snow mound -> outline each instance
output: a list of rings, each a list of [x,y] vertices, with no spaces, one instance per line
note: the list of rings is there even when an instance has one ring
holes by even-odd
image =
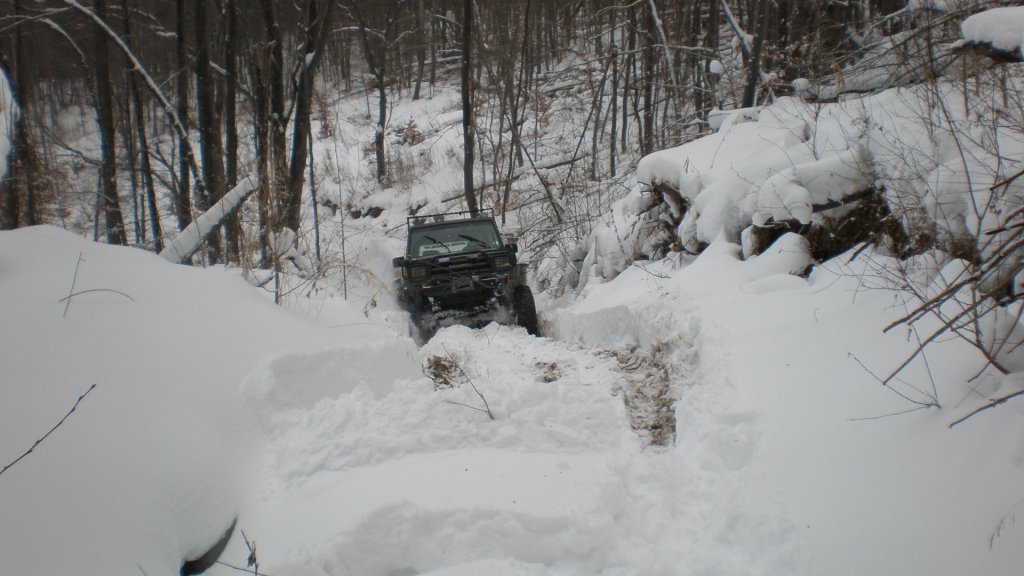
[[[287,352],[315,346],[337,351],[355,343],[347,332],[326,330],[276,307],[232,272],[177,266],[143,251],[92,243],[50,226],[0,232],[0,360],[5,374],[0,399],[0,460],[4,465],[18,457],[60,419],[89,385],[97,385],[69,418],[31,454],[0,476],[0,524],[4,524],[0,548],[6,574],[42,574],[177,573],[183,560],[201,555],[228,529],[254,489],[264,438],[240,387],[248,374],[267,357],[289,358]],[[347,359],[350,373],[373,343],[331,357]]]
[[[872,376],[897,366],[915,350],[917,334],[905,331],[882,332],[883,327],[915,304],[884,288],[903,263],[868,250],[839,256],[816,267],[807,280],[787,273],[808,259],[795,235],[782,238],[766,253],[743,262],[739,246],[718,238],[694,261],[635,263],[608,283],[589,285],[581,299],[549,313],[551,334],[589,346],[630,346],[659,351],[659,361],[672,376],[678,434],[675,448],[659,462],[646,461],[637,467],[676,478],[666,501],[682,506],[666,517],[647,508],[644,515],[657,529],[672,533],[680,562],[665,574],[1014,574],[1021,562],[1021,528],[1012,522],[1019,515],[1024,456],[1022,407],[1018,404],[949,431],[948,424],[988,397],[1019,387],[1020,379],[978,375],[984,359],[964,341],[952,339],[939,343],[886,388]],[[911,274],[940,291],[963,269],[962,263],[921,256],[909,264]],[[943,406],[926,409],[919,405],[933,398]],[[631,509],[643,508],[638,498]],[[928,324],[917,326],[926,335]]]
[[[415,352],[411,341],[405,341],[405,351],[391,341],[378,341],[330,349],[317,352],[301,352],[289,353],[266,361],[263,367],[247,377],[243,386],[245,394],[261,413],[270,416],[277,411],[309,409],[321,401],[332,399],[353,391],[359,386],[367,386],[373,398],[380,399],[390,393],[394,380],[416,376],[420,372],[412,358]]]
[[[1015,6],[989,9],[969,17],[962,22],[961,29],[964,41],[988,44],[994,48],[1008,52],[1020,52],[1024,38],[1024,7]],[[1020,55],[1024,59],[1024,52]]]
[[[314,574],[350,571],[369,575],[414,574],[484,565],[500,567],[509,574],[530,573],[538,566],[578,565],[600,566],[599,551],[615,531],[615,512],[624,502],[620,455],[638,450],[638,437],[630,431],[621,398],[613,394],[621,373],[613,357],[530,336],[524,330],[492,324],[478,331],[459,326],[442,329],[420,352],[418,361],[433,378],[415,377],[397,378],[385,396],[375,396],[371,385],[321,396],[318,402],[294,402],[288,397],[276,405],[289,408],[275,414],[262,491],[240,520],[240,525],[266,549],[263,566],[271,573]],[[338,360],[331,351],[273,359],[246,384],[247,392],[273,375],[278,392],[288,378],[318,386],[318,375]],[[236,558],[244,553],[244,546],[234,541],[226,554]]]
[[[946,251],[1001,225],[1000,218],[1020,205],[1024,187],[1011,177],[1021,168],[1024,148],[1019,128],[1012,126],[993,128],[990,120],[1003,114],[1000,103],[964,92],[956,82],[938,82],[931,89],[923,86],[895,89],[833,103],[811,103],[787,96],[762,109],[734,111],[725,118],[717,132],[674,148],[655,152],[641,159],[637,169],[637,186],[622,204],[640,206],[651,187],[666,186],[679,194],[686,206],[676,206],[675,193],[659,193],[663,203],[657,221],[637,210],[610,218],[616,230],[634,230],[639,223],[650,228],[630,243],[637,249],[624,256],[661,256],[654,250],[643,250],[645,233],[664,246],[664,222],[672,222],[674,239],[686,250],[696,253],[724,232],[727,240],[737,243],[748,226],[767,227],[783,221],[806,225],[842,217],[867,195],[879,193],[910,238],[931,238]],[[610,269],[595,261],[588,269],[610,279],[629,263],[616,260]],[[1013,8],[1007,20],[1012,23],[1020,8]],[[1024,37],[1024,30],[1016,29],[1016,43]],[[942,103],[940,111],[933,108],[936,97]],[[600,226],[594,234],[608,236]]]

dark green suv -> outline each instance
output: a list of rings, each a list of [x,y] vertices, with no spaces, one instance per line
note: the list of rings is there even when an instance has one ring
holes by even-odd
[[[531,334],[538,335],[538,321],[532,292],[526,282],[526,265],[518,262],[516,244],[504,244],[491,211],[479,211],[475,214],[460,212],[408,217],[407,222],[408,234],[406,256],[393,259],[393,265],[402,271],[397,289],[399,300],[411,313],[415,324],[427,338],[438,328],[450,324],[483,325],[491,321],[522,326]]]

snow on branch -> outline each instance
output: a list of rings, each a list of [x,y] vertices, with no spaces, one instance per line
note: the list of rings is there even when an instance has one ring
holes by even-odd
[[[1022,52],[1022,42],[1024,42],[1024,6],[1015,6],[990,9],[973,15],[964,20],[961,25],[963,39],[956,45],[985,45],[992,51],[1019,62],[1024,56]]]
[[[182,263],[196,253],[202,246],[208,236],[256,189],[256,185],[249,177],[245,177],[239,184],[225,194],[222,199],[193,221],[160,252],[160,256],[174,263]]]

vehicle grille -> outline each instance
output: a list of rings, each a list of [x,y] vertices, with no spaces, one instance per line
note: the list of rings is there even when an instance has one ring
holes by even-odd
[[[434,261],[430,267],[430,275],[452,275],[456,276],[486,273],[490,271],[490,263],[488,258],[481,256],[473,258],[464,257],[460,258],[450,258],[445,262],[441,262],[445,258],[440,258]]]

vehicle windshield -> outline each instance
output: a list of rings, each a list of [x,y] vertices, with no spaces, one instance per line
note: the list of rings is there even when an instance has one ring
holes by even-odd
[[[497,248],[501,247],[501,242],[494,224],[489,221],[458,221],[447,224],[410,229],[409,235],[409,255],[415,257],[435,256],[444,254]]]

